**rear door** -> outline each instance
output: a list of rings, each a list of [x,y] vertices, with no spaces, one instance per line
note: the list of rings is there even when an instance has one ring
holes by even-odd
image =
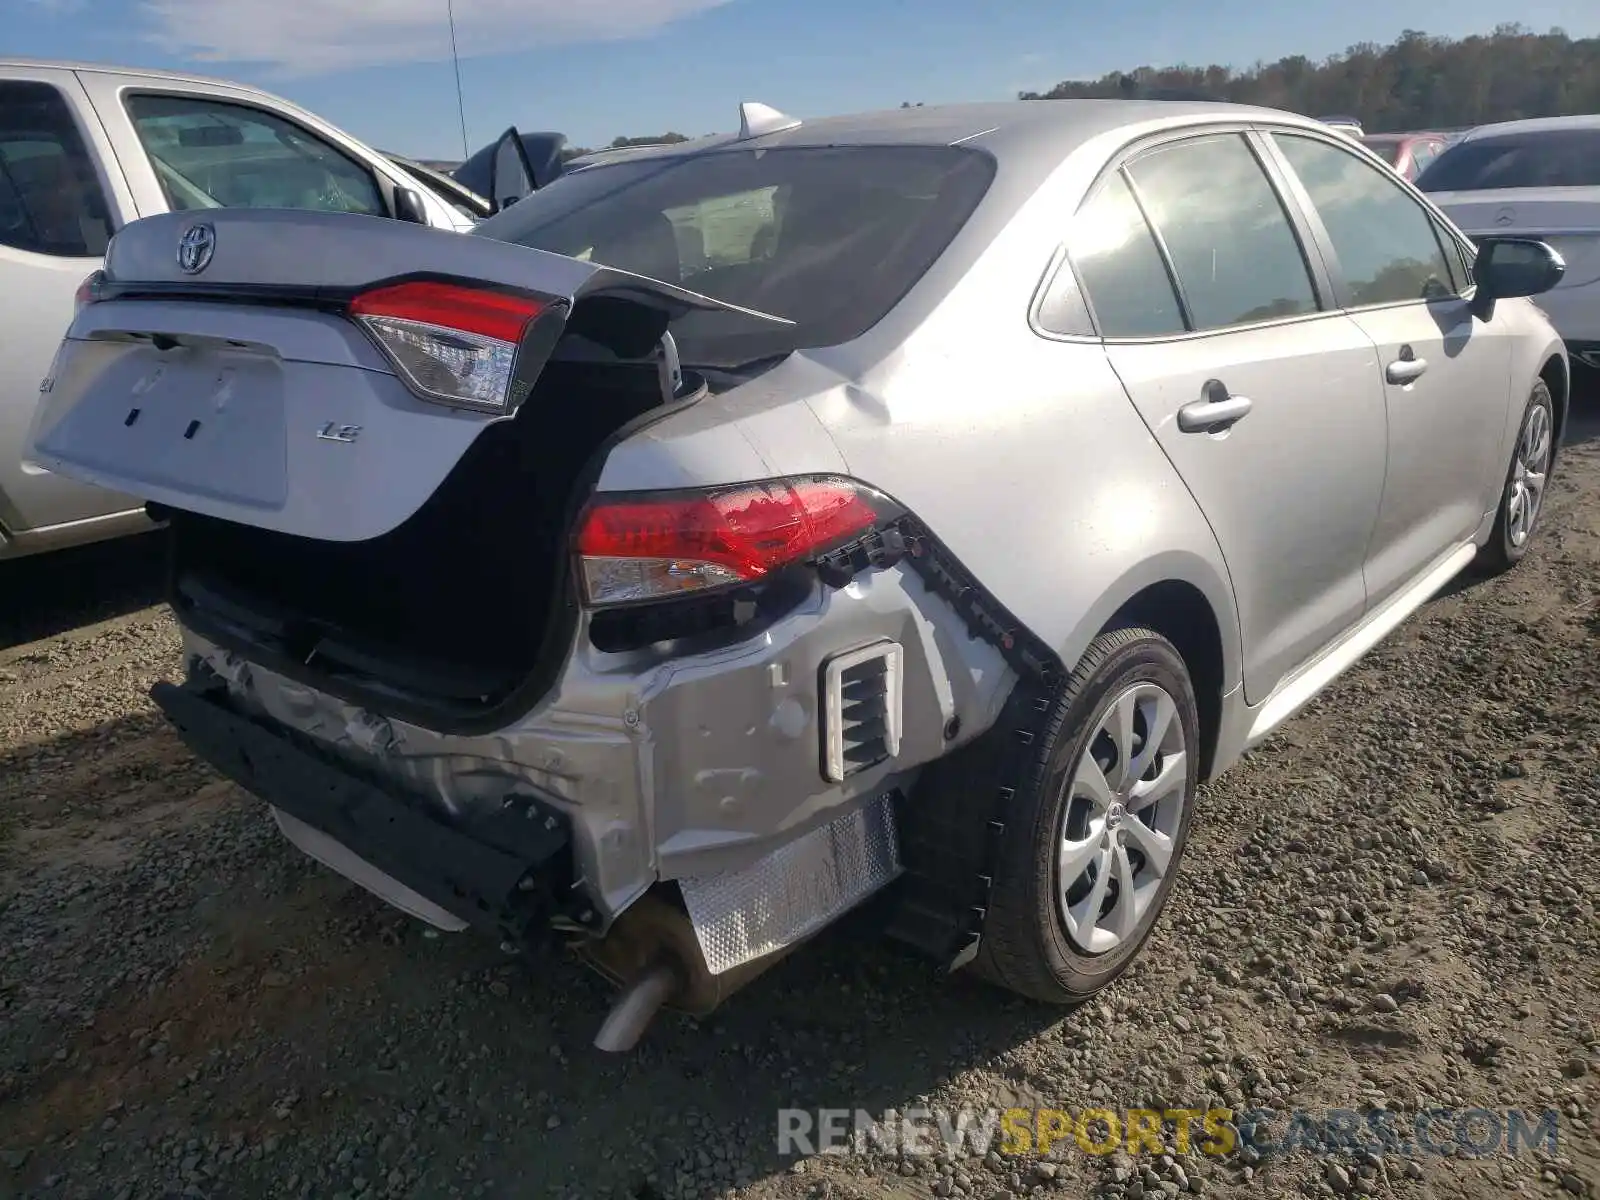
[[[1247,697],[1256,704],[1289,672],[1362,615],[1366,602],[1361,563],[1379,507],[1385,451],[1383,400],[1372,341],[1325,300],[1326,285],[1252,140],[1242,130],[1183,137],[1139,148],[1091,194],[1075,221],[1070,251],[1112,364],[1140,413],[1210,521],[1225,556],[1238,595]]]
[[[138,509],[138,500],[93,489],[23,462],[25,443],[43,379],[50,373],[51,358],[73,316],[75,290],[98,265],[111,234],[133,214],[123,179],[106,165],[114,162],[75,76],[70,71],[8,67],[0,81],[0,296],[5,297],[5,327],[0,332],[0,526],[13,535]]]
[[[1478,320],[1462,294],[1469,286],[1445,229],[1403,184],[1325,136],[1275,131],[1271,136],[1318,226],[1341,304],[1377,347],[1388,420],[1388,463],[1381,506],[1365,570],[1371,602],[1382,602],[1474,535],[1498,495],[1502,465],[1497,462],[1509,413],[1511,348],[1503,322]]]

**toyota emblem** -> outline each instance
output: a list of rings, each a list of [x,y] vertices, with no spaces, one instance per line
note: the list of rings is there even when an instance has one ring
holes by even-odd
[[[196,275],[208,266],[213,256],[216,240],[215,231],[211,225],[203,223],[194,225],[187,229],[180,239],[177,252],[178,265],[183,272]]]

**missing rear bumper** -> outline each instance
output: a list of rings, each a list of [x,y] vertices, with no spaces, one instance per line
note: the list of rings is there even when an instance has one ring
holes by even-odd
[[[308,854],[405,911],[442,928],[471,926],[520,943],[542,940],[547,927],[569,908],[588,910],[569,883],[571,831],[563,813],[533,796],[508,794],[499,811],[476,820],[470,828],[448,823],[428,810],[424,801],[366,781],[323,755],[232,711],[213,693],[199,687],[157,683],[150,693],[189,748],[220,772],[273,807],[286,834]]]

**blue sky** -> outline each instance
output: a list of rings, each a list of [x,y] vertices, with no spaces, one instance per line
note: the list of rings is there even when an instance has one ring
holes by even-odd
[[[1333,3],[1279,3],[1269,0],[857,0],[454,0],[469,138],[474,149],[509,126],[563,130],[577,144],[602,145],[618,134],[705,133],[734,127],[738,101],[755,98],[802,117],[923,102],[1012,98],[1017,91],[1149,64],[1218,62],[1238,66],[1295,52],[1321,58],[1358,41],[1389,41],[1407,27],[1458,37],[1513,20],[1539,31],[1558,25],[1577,37],[1600,33],[1600,10],[1592,0],[1339,0]],[[462,149],[445,0],[4,0],[6,53],[188,69],[254,83],[286,96],[380,148],[420,157],[458,158]]]

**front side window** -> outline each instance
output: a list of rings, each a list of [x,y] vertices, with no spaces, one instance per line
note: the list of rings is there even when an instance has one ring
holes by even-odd
[[[1230,134],[1188,139],[1140,157],[1128,169],[1150,221],[1164,240],[1194,327],[1203,331],[1311,313],[1319,308],[1314,288],[1297,236],[1268,177],[1242,135]]]
[[[785,318],[795,324],[784,327],[721,311],[691,313],[672,328],[685,364],[731,367],[803,348],[832,346],[855,340],[886,316],[947,249],[985,195],[996,166],[990,155],[967,147],[863,145],[755,150],[737,148],[601,163],[563,176],[475,228],[474,234],[599,263],[684,287],[730,304]]]
[[[132,123],[159,179],[170,208],[175,211],[221,207],[306,209],[383,216],[388,214],[372,172],[337,149],[283,117],[248,106],[192,96],[143,94],[128,96],[126,103]]]
[[[64,97],[55,87],[42,82],[12,81],[0,83],[0,244],[35,253],[72,258],[96,258],[104,253],[113,229],[108,206],[93,162]]]
[[[1077,212],[1069,230],[1068,247],[1091,306],[1101,337],[1145,337],[1182,333],[1186,328],[1183,314],[1158,246],[1123,175],[1113,174]]]
[[[1340,148],[1311,137],[1275,132],[1271,135],[1305,188],[1325,228],[1356,307],[1446,298],[1454,294],[1452,277],[1430,217],[1393,175]]]

